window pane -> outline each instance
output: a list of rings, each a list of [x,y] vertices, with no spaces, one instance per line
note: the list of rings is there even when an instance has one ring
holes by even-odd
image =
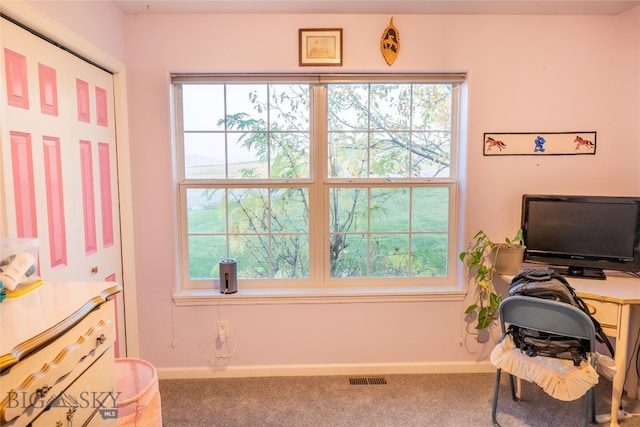
[[[327,88],[329,102],[328,105],[329,110],[328,123],[328,128],[333,131],[367,130],[369,119],[368,115],[369,107],[369,85],[365,84],[331,84]]]
[[[370,128],[373,130],[410,130],[410,124],[412,103],[411,94],[411,85],[407,84],[373,84],[370,90]]]
[[[201,236],[197,235],[188,237],[189,270],[189,275],[191,279],[210,279],[218,276],[218,264],[220,260],[226,258],[226,238],[223,236]]]
[[[268,191],[265,189],[229,189],[228,194],[229,218],[231,233],[239,234],[252,233],[263,233],[269,231]]]
[[[237,261],[237,277],[240,279],[257,278],[270,278],[270,264],[269,260],[270,244],[268,235],[262,235],[233,235],[229,237],[230,247],[230,257]]]
[[[224,127],[221,121],[224,117],[225,113],[225,108],[224,85],[218,84],[193,84],[193,85],[183,85],[183,122],[185,131],[201,131],[222,130]]]
[[[306,278],[309,274],[309,241],[307,235],[276,235],[272,237],[272,253],[271,257],[272,261],[271,265],[272,269],[270,277],[277,278]]]
[[[186,189],[187,213],[187,227],[189,234],[216,233],[224,233],[226,229],[226,212],[225,205],[224,190],[220,189]]]
[[[410,192],[408,188],[374,188],[370,190],[371,197],[369,209],[370,217],[370,228],[372,232],[383,231],[403,231],[405,232],[409,230],[410,207]]]
[[[443,233],[438,234],[412,234],[411,257],[411,275],[415,277],[446,277],[448,272],[447,262],[448,246],[448,235]]]
[[[267,129],[268,117],[268,112],[267,103],[268,99],[267,90],[267,85],[261,84],[226,84],[226,105],[225,120],[227,129],[238,129],[252,131],[263,131]]]
[[[310,127],[309,106],[309,93],[310,89],[308,84],[301,85],[289,84],[269,85],[270,94],[269,101],[269,110],[270,130],[275,131],[308,131]]]
[[[409,246],[410,240],[407,234],[373,234],[371,238],[369,259],[370,257],[370,271],[369,275],[373,277],[401,277],[409,275]]]
[[[190,179],[220,179],[225,178],[225,148],[224,135],[221,133],[185,133],[184,138],[184,154],[185,178]]]
[[[329,135],[329,177],[336,178],[359,178],[368,176],[368,133],[360,132],[331,132]]]
[[[409,141],[410,135],[408,132],[398,133],[393,132],[386,133],[376,132],[371,135],[370,150],[369,154],[370,158],[370,177],[409,177]]]
[[[242,178],[249,179],[265,178],[268,177],[268,153],[267,149],[268,145],[268,134],[265,132],[258,132],[254,133],[227,133],[228,145],[228,179],[238,179]]]
[[[445,233],[449,231],[449,208],[450,204],[449,189],[445,187],[418,187],[413,189],[412,194],[412,205],[411,209],[412,231],[436,231]]]
[[[271,160],[270,169],[270,178],[310,178],[310,146],[308,133],[278,133],[272,135],[270,142],[270,154]]]
[[[368,271],[367,242],[367,237],[363,234],[345,234],[331,233],[330,240],[331,277],[339,278],[360,277],[366,277]]]
[[[413,93],[412,128],[413,129],[412,160],[411,162],[414,176],[423,177],[450,177],[450,169],[451,138],[452,114],[452,92],[453,86],[449,84],[413,84]]]
[[[440,131],[444,130],[451,131],[452,103],[452,85],[448,84],[413,84],[413,103],[412,128],[416,130],[433,130]]]
[[[271,231],[274,233],[308,233],[309,226],[308,195],[308,190],[303,188],[285,188],[281,189],[273,189],[271,192],[271,204],[270,209]]]
[[[411,162],[412,166],[412,176],[419,177],[450,177],[450,140],[451,136],[449,132],[435,132],[414,132],[412,135],[413,140],[411,154],[412,158]]]
[[[332,188],[330,191],[330,227],[332,232],[353,232],[366,231],[369,227],[368,222],[369,218],[368,191],[366,188]]]

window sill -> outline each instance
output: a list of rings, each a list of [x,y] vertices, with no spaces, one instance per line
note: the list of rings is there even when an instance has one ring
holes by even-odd
[[[444,287],[377,288],[363,288],[295,289],[244,289],[232,294],[222,294],[216,289],[182,289],[177,291],[172,295],[176,306],[205,305],[218,305],[224,301],[225,305],[277,304],[298,304],[309,303],[313,304],[330,303],[398,302],[439,301],[462,301],[466,294],[465,290],[454,286]]]

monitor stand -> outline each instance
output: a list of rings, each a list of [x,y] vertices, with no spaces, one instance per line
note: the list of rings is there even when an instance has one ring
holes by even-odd
[[[589,279],[602,280],[606,280],[606,276],[603,270],[596,268],[574,267],[552,267],[556,272],[564,276],[576,277],[580,278]]]

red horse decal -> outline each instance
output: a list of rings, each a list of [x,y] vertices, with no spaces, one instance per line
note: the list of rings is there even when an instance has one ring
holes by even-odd
[[[502,149],[507,147],[506,144],[501,141],[488,137],[486,141],[484,142],[488,145],[487,150],[488,151],[489,151],[494,147],[498,148],[501,152],[503,150]]]
[[[574,141],[577,145],[576,144],[575,150],[579,150],[582,146],[586,147],[588,149],[592,148],[594,146],[593,142],[590,141],[582,138],[580,136],[576,136],[576,137]]]

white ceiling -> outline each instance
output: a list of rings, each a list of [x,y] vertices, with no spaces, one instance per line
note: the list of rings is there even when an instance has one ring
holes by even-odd
[[[584,15],[589,14],[598,14],[615,15],[639,5],[640,1],[622,0],[495,0],[344,0],[337,1],[329,0],[183,0],[113,0],[127,14],[197,13],[288,13],[311,14],[479,14],[555,14],[559,15],[568,14]]]

